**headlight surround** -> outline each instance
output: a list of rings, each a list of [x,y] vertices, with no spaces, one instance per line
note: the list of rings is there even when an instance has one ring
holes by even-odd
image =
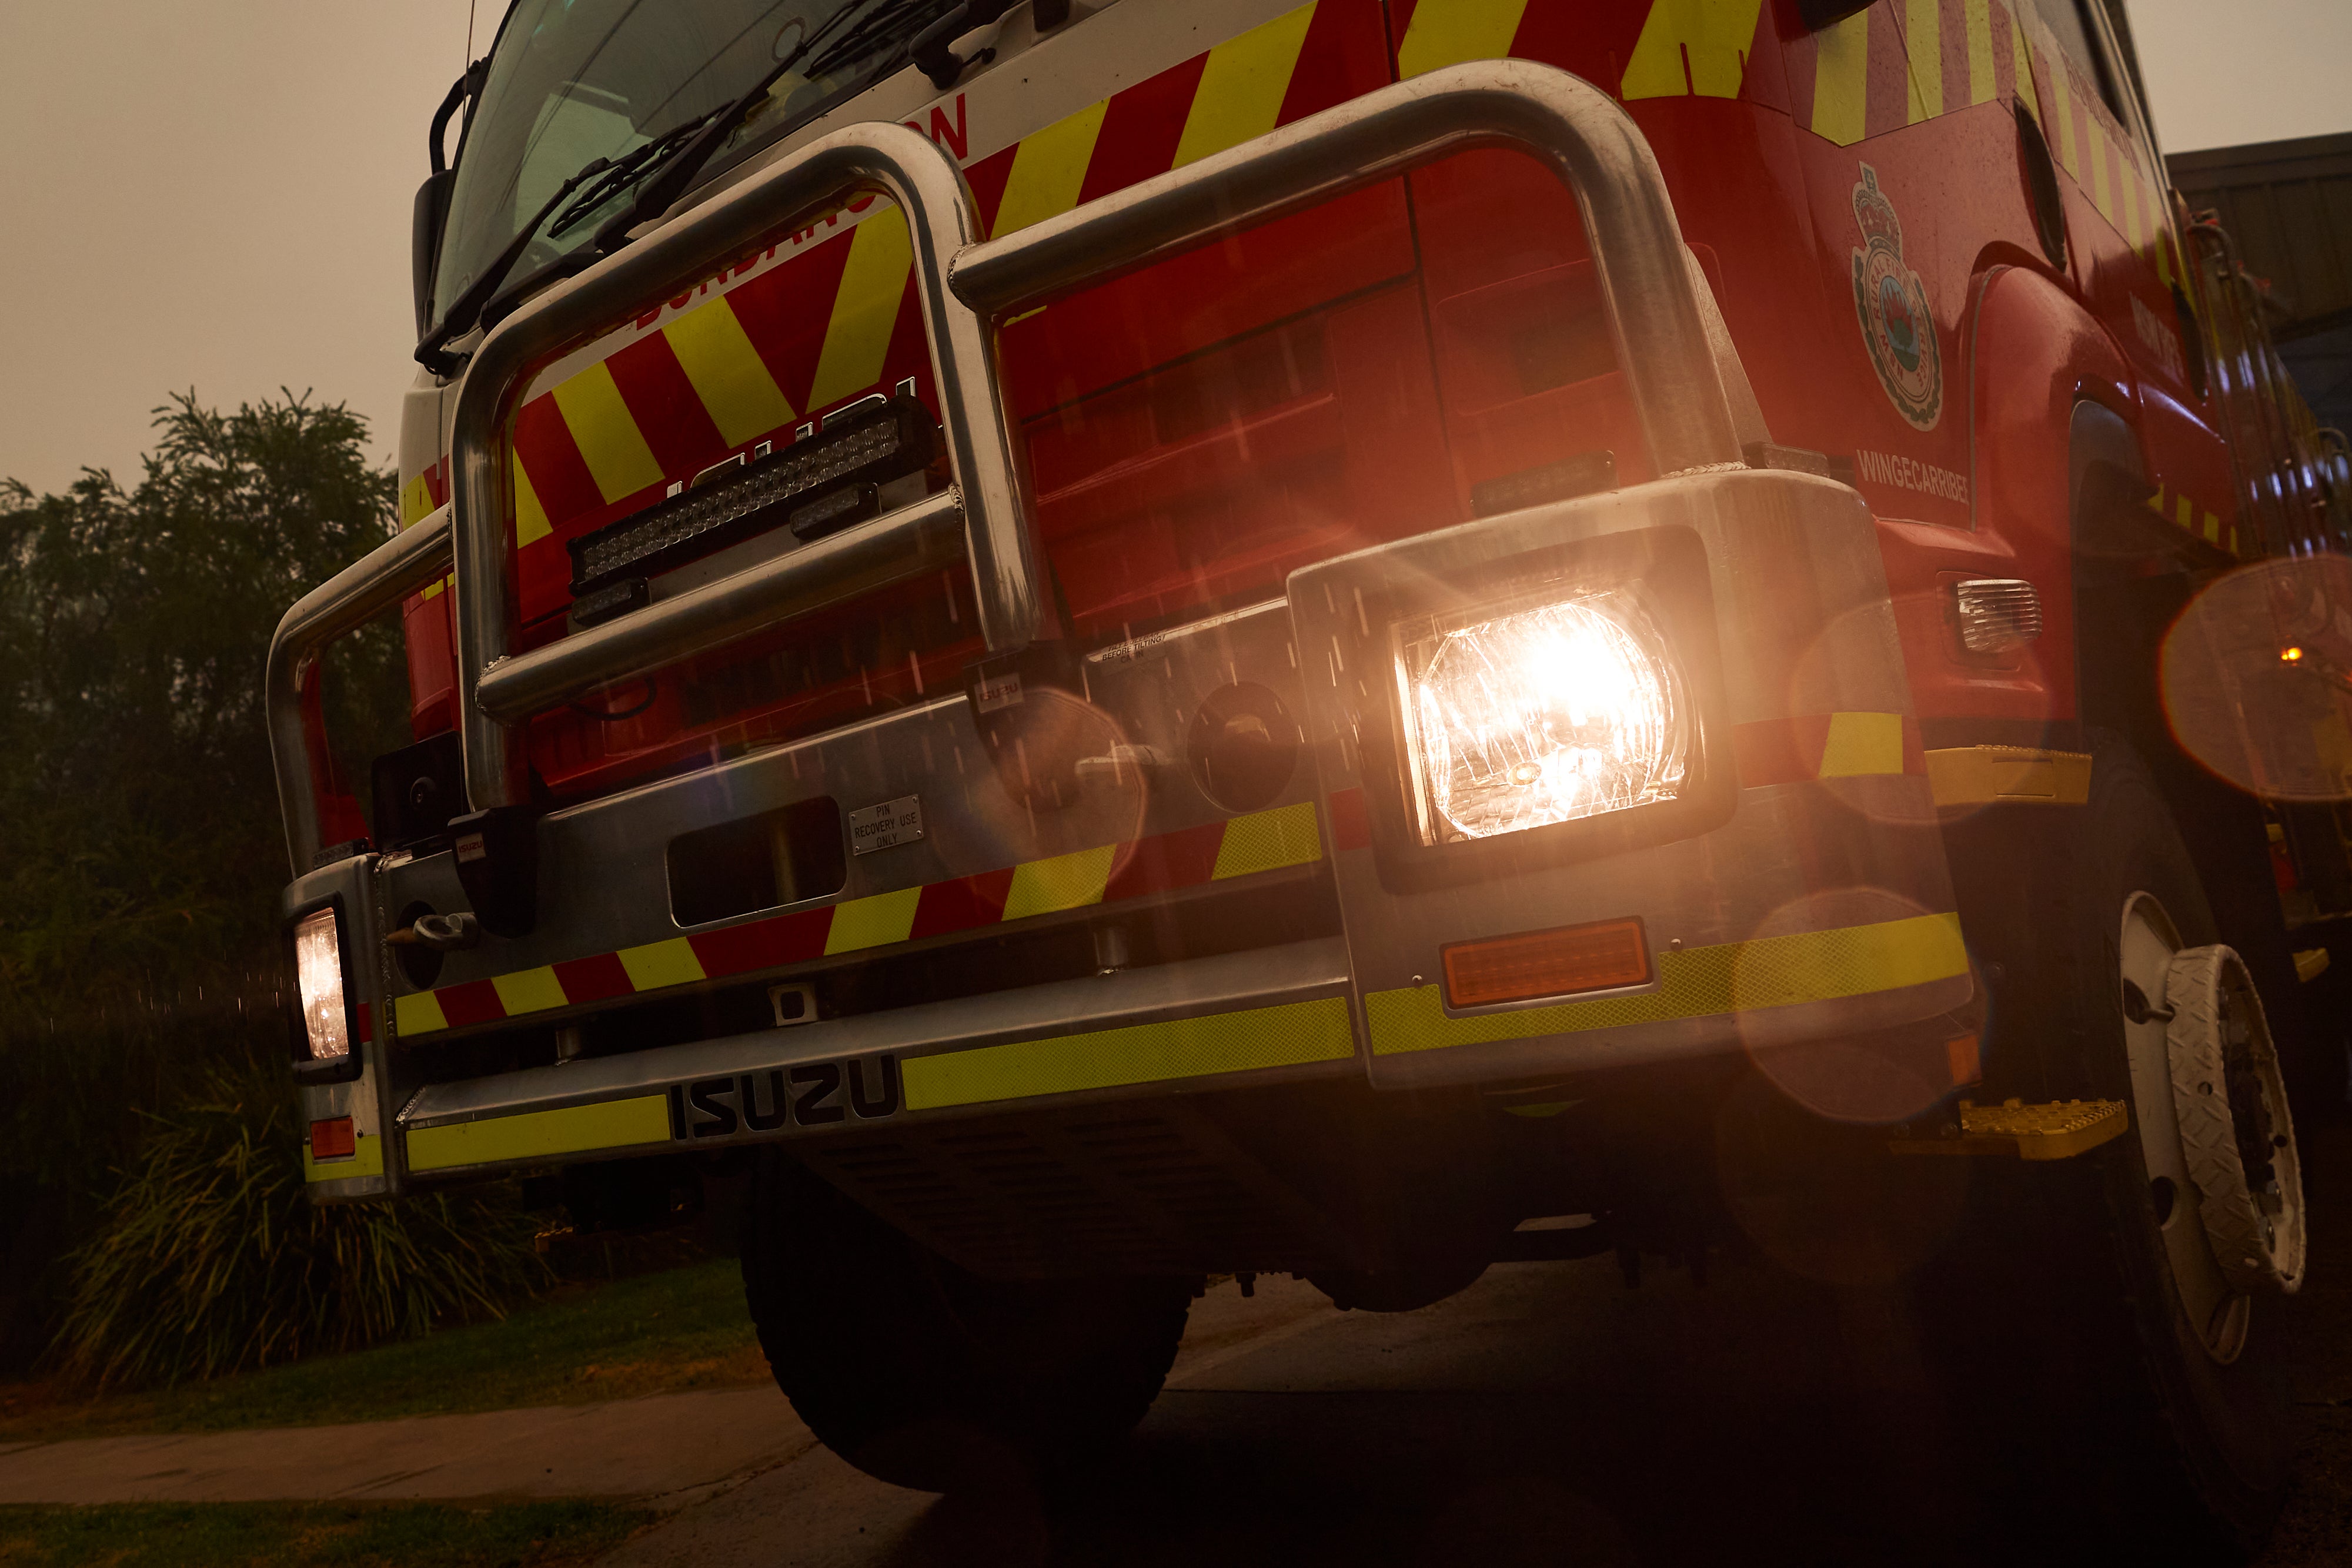
[[[293,925],[295,969],[307,1061],[321,1064],[349,1061],[352,1051],[352,1015],[346,993],[339,911],[330,904],[304,915]]]
[[[1485,839],[1682,800],[1691,789],[1696,750],[1696,715],[1686,675],[1639,582],[1559,586],[1447,612],[1412,616],[1392,628],[1400,710],[1416,827],[1425,847]]]

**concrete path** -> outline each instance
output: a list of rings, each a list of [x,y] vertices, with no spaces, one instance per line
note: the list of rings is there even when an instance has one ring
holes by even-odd
[[[587,1497],[642,1497],[660,1507],[686,1506],[806,1454],[816,1443],[780,1392],[769,1387],[652,1396],[637,1400],[313,1427],[107,1437],[0,1447],[0,1503]],[[1268,1282],[1249,1301],[1229,1281],[1197,1303],[1171,1385],[1337,1315],[1312,1288],[1286,1280]]]

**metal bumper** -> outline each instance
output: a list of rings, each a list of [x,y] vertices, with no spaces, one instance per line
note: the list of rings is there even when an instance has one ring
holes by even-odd
[[[305,1092],[310,1116],[354,1115],[363,1155],[311,1169],[320,1197],[357,1197],[490,1168],[1053,1106],[1108,1097],[1320,1076],[1400,1084],[1479,1081],[1828,1035],[1935,1014],[1969,992],[1925,782],[1902,765],[1907,698],[1869,522],[1857,496],[1823,481],[1742,470],[1731,358],[1645,142],[1608,95],[1559,71],[1519,62],[1480,62],[1404,82],[1013,235],[982,243],[961,175],[928,141],[895,126],[857,126],[810,145],[523,308],[477,350],[457,400],[454,504],[303,600],[281,623],[270,657],[271,727],[300,901],[341,890],[376,912],[465,906],[449,858],[362,857],[303,875],[320,844],[311,756],[300,709],[304,674],[326,642],[454,567],[467,793],[476,810],[520,800],[521,727],[540,707],[838,601],[964,553],[992,649],[1050,635],[1019,452],[993,370],[993,323],[1028,305],[1472,147],[1507,146],[1542,159],[1574,193],[1659,481],[1636,489],[1482,521],[1306,570],[1284,601],[1088,659],[1088,695],[1139,745],[1181,758],[1190,706],[1244,671],[1307,719],[1307,757],[1282,795],[1241,816],[1219,810],[1174,769],[1039,814],[1003,792],[960,697],[557,813],[540,822],[539,929],[463,955],[430,990],[407,986],[385,956],[352,982],[374,1020],[359,1082]],[[828,201],[877,190],[907,210],[955,483],[950,492],[545,648],[517,653],[499,442],[515,397],[536,366]],[[1395,885],[1348,803],[1383,785],[1361,753],[1379,706],[1339,672],[1372,668],[1378,635],[1354,598],[1524,549],[1664,526],[1702,538],[1734,726],[1864,720],[1870,768],[1742,788],[1727,821],[1677,841],[1435,887]],[[1117,905],[1222,897],[1305,881],[1336,902],[1346,929],[1249,952],[507,1071],[425,1074],[402,1059],[470,1036],[568,1024],[652,997],[691,997],[987,935],[979,925],[1116,920]],[[664,850],[676,834],[828,792],[848,808],[921,793],[927,841],[858,862],[837,898],[708,928],[672,924]],[[1640,913],[1659,938],[1659,982],[1640,995],[1453,1013],[1429,983],[1441,942],[1584,918]]]

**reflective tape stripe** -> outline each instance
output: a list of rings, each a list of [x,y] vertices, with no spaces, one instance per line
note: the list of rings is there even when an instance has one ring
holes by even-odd
[[[688,938],[681,936],[620,950],[616,954],[634,989],[642,991],[699,981],[707,977]]]
[[[1316,6],[1310,2],[1210,49],[1171,167],[1180,168],[1274,130]]]
[[[1104,846],[1017,866],[1005,902],[1003,918],[1008,920],[1094,905],[1101,903],[1118,846]]]
[[[1398,53],[1400,77],[1408,78],[1465,61],[1507,57],[1526,9],[1527,0],[1422,0],[1415,9]]]
[[[1818,773],[1823,779],[1904,773],[1904,716],[1898,714],[1853,712],[1831,714],[1826,742]]]
[[[669,1142],[670,1131],[666,1095],[656,1094],[625,1100],[520,1113],[407,1132],[406,1147],[409,1169],[421,1172]]]
[[[904,214],[894,207],[860,223],[855,230],[806,405],[812,413],[878,381],[911,271],[911,240]]]
[[[394,1020],[397,1032],[405,1037],[446,1030],[449,1025],[436,992],[425,991],[398,997],[394,999]]]
[[[1338,997],[1261,1009],[1139,1025],[910,1059],[900,1068],[908,1110],[924,1110],[1348,1059],[1355,1052],[1347,1004]]]
[[[663,472],[629,411],[608,366],[601,361],[562,382],[551,394],[604,502],[612,503],[663,481]]]
[[[1018,145],[994,218],[992,235],[1004,235],[1072,209],[1076,203],[1109,103],[1105,99],[1030,135]]]
[[[1967,975],[1968,957],[1957,915],[1948,912],[1861,926],[1793,934],[1658,954],[1660,983],[1653,992],[1457,1019],[1445,1014],[1439,988],[1435,985],[1370,993],[1364,998],[1373,1051],[1385,1055],[1790,1006],[1892,990]]]
[[[382,1138],[362,1133],[355,1134],[353,1153],[350,1155],[320,1162],[312,1159],[307,1139],[302,1147],[302,1158],[305,1182],[312,1183],[381,1176],[383,1173],[383,1150]]]
[[[1317,809],[1311,801],[1238,819],[1229,824],[1212,874],[1214,881],[1318,861],[1322,854]]]
[[[919,903],[922,888],[918,886],[852,900],[835,906],[824,951],[828,956],[907,941]]]
[[[473,980],[394,998],[394,1019],[400,1035],[414,1036],[678,986],[1025,918],[1316,862],[1324,854],[1318,807],[1306,801],[1176,831],[783,915],[769,916],[486,980]]]
[[[426,476],[420,473],[405,484],[402,489],[400,513],[403,528],[413,526],[435,510]]]
[[[532,486],[520,454],[516,451],[511,457],[511,469],[514,490],[516,546],[520,549],[551,534],[552,530],[549,518]]]
[[[567,999],[551,967],[544,967],[497,977],[492,981],[497,996],[507,1015],[511,1016],[564,1006]]]
[[[1814,133],[1843,147],[1860,141],[1865,134],[1866,123],[1870,10],[1865,9],[1816,34],[1816,72],[1811,124]]]
[[[1908,82],[1906,123],[1917,124],[1937,117],[1945,112],[1941,40],[1941,0],[1905,0],[1905,26]]]
[[[1738,97],[1744,85],[1746,59],[1755,35],[1761,0],[1654,0],[1622,78],[1620,97],[1629,99],[1686,95],[1731,99]]]
[[[1969,70],[1969,102],[1971,107],[1992,101],[1998,93],[1991,19],[1990,0],[1965,0],[1965,19],[1966,48]]]
[[[728,446],[742,445],[793,419],[794,410],[769,371],[728,301],[721,296],[674,319],[662,332],[688,379]]]

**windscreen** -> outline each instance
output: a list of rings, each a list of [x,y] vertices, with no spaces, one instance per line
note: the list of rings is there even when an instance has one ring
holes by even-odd
[[[434,313],[436,321],[570,176],[594,158],[614,158],[732,101],[814,37],[817,40],[736,132],[744,141],[771,136],[899,58],[906,40],[945,7],[944,0],[520,0],[501,35],[460,162],[435,287]],[[600,223],[626,201],[630,192],[616,190],[601,209],[572,222],[560,235],[541,231],[509,276],[519,278],[592,239]]]

